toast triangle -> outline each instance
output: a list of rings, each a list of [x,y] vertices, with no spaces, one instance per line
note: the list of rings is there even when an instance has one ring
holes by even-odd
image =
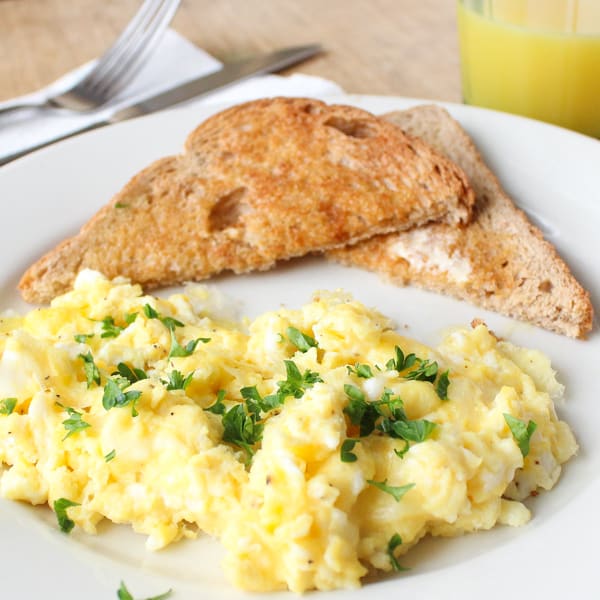
[[[592,329],[593,309],[588,292],[579,284],[554,248],[503,191],[497,179],[484,162],[473,142],[457,121],[443,108],[431,105],[387,114],[383,118],[397,125],[410,135],[418,136],[463,169],[476,193],[475,217],[465,228],[459,228],[440,223],[432,224],[401,233],[375,237],[354,246],[333,251],[328,256],[340,262],[378,272],[399,285],[412,284],[468,301],[478,306],[510,316],[571,337],[583,337]]]
[[[226,269],[239,273],[270,268],[276,261],[352,243],[376,234],[405,229],[437,219],[457,224],[469,220],[474,198],[463,171],[419,140],[413,140],[394,125],[357,108],[300,98],[277,98],[254,101],[233,107],[210,117],[189,135],[183,154],[161,159],[139,173],[73,237],[66,240],[35,263],[24,274],[19,285],[23,297],[30,302],[46,302],[69,289],[81,268],[100,270],[106,277],[124,276],[148,289],[207,278]]]

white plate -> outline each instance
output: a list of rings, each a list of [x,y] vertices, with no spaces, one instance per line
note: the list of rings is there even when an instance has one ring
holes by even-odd
[[[270,272],[240,277],[219,277],[214,284],[231,295],[245,300],[245,314],[254,315],[284,303],[294,307],[308,301],[313,290],[342,287],[409,327],[409,334],[433,344],[446,326],[469,323],[473,317],[483,317],[495,331],[517,343],[540,349],[549,354],[567,390],[567,401],[558,411],[573,427],[582,448],[578,457],[568,464],[556,489],[529,502],[535,518],[520,530],[506,527],[450,540],[426,540],[403,559],[413,570],[357,590],[323,594],[319,597],[346,600],[387,597],[486,599],[541,597],[590,597],[597,580],[597,548],[600,530],[597,506],[600,495],[600,418],[598,372],[600,364],[600,337],[597,326],[587,342],[572,340],[531,327],[448,298],[413,289],[388,286],[371,273],[330,265],[319,259],[293,261]],[[187,132],[219,107],[189,106],[107,128],[58,144],[0,169],[0,192],[3,228],[0,237],[0,309],[25,307],[15,291],[18,278],[28,265],[62,238],[72,234],[136,172],[151,160],[180,150]],[[51,511],[0,500],[1,598],[60,598],[64,600],[113,600],[121,578],[138,599],[174,588],[174,599],[249,597],[227,585],[218,567],[221,553],[217,543],[204,539],[183,542],[157,554],[144,551],[144,538],[125,527],[107,526],[102,536],[93,537],[74,531],[69,537],[59,532]],[[510,194],[532,215],[572,268],[599,307],[600,142],[554,127],[504,114],[457,105],[446,106],[465,126]],[[358,105],[377,113],[409,107],[419,101],[390,97],[344,96],[334,100]],[[293,598],[292,594],[269,594],[268,599]]]

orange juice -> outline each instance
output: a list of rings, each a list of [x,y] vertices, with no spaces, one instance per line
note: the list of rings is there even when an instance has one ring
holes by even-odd
[[[464,101],[467,103],[520,114],[560,125],[600,138],[600,0],[460,0],[458,4],[458,20]]]

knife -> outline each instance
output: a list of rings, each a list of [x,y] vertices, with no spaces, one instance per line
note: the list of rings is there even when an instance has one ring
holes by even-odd
[[[0,157],[0,166],[30,152],[78,134],[132,118],[156,112],[194,98],[200,97],[260,74],[276,72],[303,61],[321,52],[322,48],[318,43],[304,46],[290,47],[242,60],[225,64],[220,70],[185,83],[132,105],[118,110],[106,116],[106,108],[97,111],[104,116],[100,120],[92,124],[87,124],[76,130],[35,145],[12,154]]]

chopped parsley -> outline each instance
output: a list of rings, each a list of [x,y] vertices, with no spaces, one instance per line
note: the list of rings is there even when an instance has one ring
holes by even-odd
[[[84,362],[84,372],[86,377],[87,387],[88,389],[92,387],[93,384],[100,385],[101,381],[101,378],[99,370],[95,363],[92,355],[90,351],[86,354],[79,354],[79,358],[81,358]]]
[[[533,421],[529,420],[527,424],[523,421],[507,413],[503,414],[505,420],[511,431],[513,436],[519,447],[524,458],[529,454],[530,448],[530,439],[534,432],[537,428],[537,424]]]
[[[435,381],[438,371],[438,364],[434,361],[418,359],[418,365],[414,370],[410,371],[404,375],[404,378],[410,380],[427,381],[431,383]]]
[[[185,378],[179,370],[174,370],[169,373],[169,380],[160,380],[165,385],[167,390],[175,390],[179,389],[184,390],[188,387],[192,380],[195,371],[190,372]]]
[[[352,425],[359,427],[360,437],[368,436],[376,430],[390,437],[416,443],[425,441],[435,428],[436,424],[425,419],[409,420],[406,415],[402,400],[397,396],[393,396],[391,390],[386,389],[377,401],[370,402],[366,400],[364,392],[352,384],[345,384],[344,389],[349,401],[344,410]],[[405,448],[399,456],[403,456],[409,448]]]
[[[4,415],[8,415],[12,414],[16,406],[18,399],[13,397],[5,398],[0,401],[0,414]]]
[[[401,376],[405,379],[430,382],[435,385],[435,390],[440,399],[444,400],[448,400],[447,391],[450,383],[448,369],[443,373],[439,374],[439,367],[437,361],[426,360],[419,358],[413,353],[405,356],[403,352],[399,346],[395,346],[395,357],[389,360],[386,365],[387,370],[395,370],[399,373],[403,372],[414,367],[416,367]]]
[[[118,326],[115,322],[113,316],[105,316],[101,321],[102,325],[102,329],[101,338],[108,338],[117,337],[123,331],[124,327]]]
[[[124,315],[124,319],[127,325],[129,325],[133,323],[136,319],[139,313],[135,312],[133,313],[127,313]]]
[[[129,204],[121,202],[116,202],[114,206],[114,207],[119,209],[124,208],[130,207],[129,206]]]
[[[125,585],[123,581],[121,581],[119,589],[117,590],[117,594],[118,600],[135,600],[131,594]],[[168,591],[160,595],[147,598],[146,600],[165,600],[170,597],[172,593],[171,588]]]
[[[354,438],[347,438],[341,445],[340,453],[340,457],[342,462],[356,462],[358,458],[356,454],[352,451],[357,443],[360,442],[360,439]]]
[[[394,497],[394,498],[398,503],[404,495],[411,489],[416,485],[413,483],[408,484],[401,486],[391,486],[387,484],[387,479],[382,482],[371,480],[367,480],[367,483]]]
[[[400,372],[413,366],[417,361],[416,354],[412,353],[405,357],[404,353],[399,346],[395,346],[395,358],[390,359],[386,364],[386,370],[395,370]]]
[[[401,449],[394,449],[394,453],[400,458],[403,459],[405,455],[408,451],[410,448],[410,444],[408,440],[405,440],[405,444],[403,448]]]
[[[302,397],[306,389],[311,388],[316,382],[323,382],[318,373],[306,369],[302,375],[296,364],[290,360],[284,360],[286,372],[286,380],[279,381],[277,394],[284,399],[290,396],[297,398]]]
[[[116,454],[116,450],[114,448],[113,450],[106,454],[104,457],[105,462],[107,462],[107,463],[111,461],[115,458]]]
[[[68,413],[69,417],[65,420],[62,423],[68,433],[63,437],[63,441],[72,435],[91,426],[91,425],[83,420],[82,413],[76,410],[71,407],[67,407],[57,402],[56,404],[62,408]]]
[[[371,368],[369,365],[356,363],[354,366],[347,365],[347,369],[349,374],[354,374],[358,377],[368,379],[374,376]]]
[[[184,347],[177,341],[175,334],[174,328],[169,328],[171,336],[171,346],[168,357],[170,358],[175,357],[188,357],[193,353],[197,346],[199,342],[206,343],[210,342],[210,338],[198,338],[194,340],[190,340]]]
[[[136,408],[136,403],[142,393],[137,390],[123,391],[130,385],[130,381],[126,378],[119,376],[108,379],[104,387],[104,391],[102,400],[103,406],[107,411],[115,407],[123,407],[131,405],[132,412],[132,416],[135,417],[139,414]]]
[[[112,375],[118,375],[128,381],[130,385],[138,381],[143,380],[148,378],[147,374],[141,369],[128,366],[125,362],[120,362],[117,366],[117,372],[112,373]]]
[[[249,411],[245,404],[241,403],[233,406],[230,410],[223,414],[222,422],[224,430],[223,433],[223,441],[229,442],[242,448],[246,451],[248,459],[250,461],[254,453],[253,446],[257,443],[262,440],[262,436],[264,425],[259,422],[259,418],[257,414]]]
[[[447,393],[450,382],[449,379],[449,371],[447,370],[441,374],[438,379],[436,385],[436,392],[439,398],[443,400],[448,400],[448,395]]]
[[[436,423],[434,423],[425,419],[411,420],[404,421],[399,419],[395,421],[385,416],[381,423],[379,429],[391,437],[398,438],[408,441],[412,441],[418,443],[425,441],[436,427]]]
[[[226,407],[223,401],[226,393],[225,390],[218,390],[216,401],[214,404],[204,409],[204,410],[218,415],[222,415],[226,412]]]
[[[75,334],[74,336],[74,340],[78,343],[87,343],[87,340],[91,339],[96,334],[90,333],[92,334]]]
[[[143,308],[145,316],[149,319],[157,319],[161,321],[169,330],[173,331],[177,327],[184,327],[184,323],[172,317],[162,315],[156,311],[150,304],[145,304]]]
[[[403,543],[401,536],[397,533],[395,533],[388,542],[387,549],[387,553],[390,559],[391,565],[394,571],[399,572],[409,570],[407,567],[400,565],[394,553],[397,547],[398,547]]]
[[[308,351],[312,347],[319,347],[315,339],[308,335],[303,333],[298,329],[291,326],[286,329],[286,335],[292,344],[296,346],[303,353]]]
[[[76,506],[80,506],[80,504],[65,498],[56,499],[53,504],[54,509],[60,530],[65,533],[70,533],[75,524],[68,516],[67,511],[68,508]]]

